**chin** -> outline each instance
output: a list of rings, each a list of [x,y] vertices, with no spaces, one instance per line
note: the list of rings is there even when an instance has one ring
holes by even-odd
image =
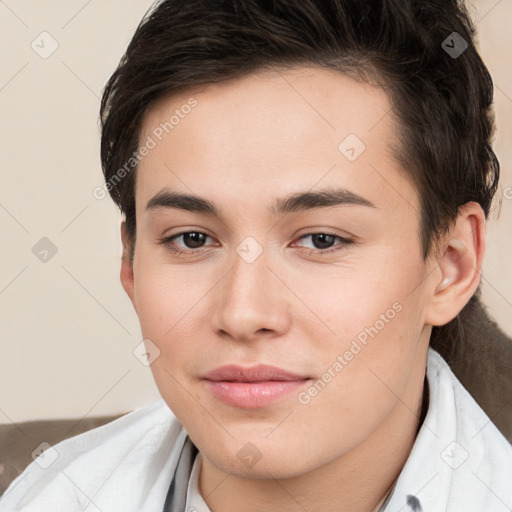
[[[241,437],[232,438],[227,436],[223,441],[209,437],[203,437],[203,442],[199,441],[196,445],[204,457],[208,459],[212,465],[223,472],[240,478],[263,479],[275,478],[284,479],[297,477],[330,462],[333,456],[332,450],[328,453],[313,453],[304,448],[308,443],[297,438],[291,443],[286,441],[286,436],[277,437],[273,440],[262,438],[259,434],[245,439],[252,439],[252,441],[240,441]]]

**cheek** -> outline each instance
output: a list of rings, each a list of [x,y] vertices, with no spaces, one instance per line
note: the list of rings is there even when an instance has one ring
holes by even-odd
[[[299,407],[294,415],[298,422],[296,426],[298,432],[305,432],[306,425],[314,432],[322,431],[322,436],[315,441],[320,452],[329,453],[333,440],[338,440],[341,449],[356,445],[368,437],[400,403],[400,397],[404,397],[414,368],[421,331],[417,323],[408,314],[413,311],[406,305],[383,311],[387,321],[374,322],[371,314],[366,322],[361,314],[355,323],[362,322],[363,328],[354,325],[351,329],[359,335],[342,337],[324,347],[318,379],[298,397]]]
[[[204,365],[205,353],[198,340],[205,341],[198,331],[204,323],[199,321],[197,317],[202,305],[201,300],[207,291],[205,283],[191,283],[188,275],[185,283],[183,276],[167,267],[148,264],[137,274],[135,292],[137,311],[143,338],[151,340],[149,352],[153,349],[158,355],[150,366],[155,382],[160,392],[176,415],[182,419],[181,404],[186,403],[191,397],[183,393],[183,385],[186,384],[184,376],[197,373],[196,366],[200,360]]]
[[[144,337],[148,337],[156,343],[162,343],[164,339],[175,337],[175,333],[190,328],[190,320],[196,312],[196,307],[205,296],[208,290],[205,280],[198,276],[171,266],[157,263],[148,258],[140,257],[134,270],[135,286],[134,292],[136,309]]]
[[[334,331],[333,338],[345,340],[359,337],[363,342],[368,336],[368,332],[392,331],[407,316],[413,322],[419,322],[419,317],[414,313],[423,307],[418,292],[418,283],[421,282],[423,271],[413,264],[408,269],[405,262],[392,268],[388,265],[381,266],[376,262],[347,271],[341,271],[338,275],[323,281],[323,288],[319,282],[316,289],[303,290],[300,295],[305,297],[311,308],[319,312],[318,316]],[[401,312],[407,308],[407,314]]]
[[[191,340],[197,340],[198,336],[194,336],[193,329],[198,323],[194,317],[199,309],[198,303],[205,292],[203,283],[190,283],[190,275],[185,278],[179,271],[141,258],[135,274],[135,303],[143,338],[151,341],[148,351],[158,350],[158,355],[151,364],[150,368],[161,395],[182,423],[188,424],[186,420],[199,421],[197,415],[199,411],[191,404],[192,396],[188,393],[193,392],[183,376],[194,372],[194,365],[198,358],[196,351],[201,349]]]
[[[334,333],[323,335],[323,342],[316,344],[317,355],[321,357],[322,363],[318,367],[327,380],[331,379],[333,384],[324,396],[327,411],[341,396],[348,410],[353,412],[365,403],[376,411],[388,409],[395,399],[388,388],[399,390],[404,388],[424,328],[423,315],[426,301],[422,287],[417,285],[425,278],[425,270],[419,267],[416,260],[405,261],[396,257],[394,267],[374,265],[368,265],[364,274],[354,271],[338,281],[332,279],[329,293],[315,294],[317,310],[322,312],[324,321]],[[318,324],[310,329],[309,338],[318,340]],[[328,371],[337,376],[333,380]]]

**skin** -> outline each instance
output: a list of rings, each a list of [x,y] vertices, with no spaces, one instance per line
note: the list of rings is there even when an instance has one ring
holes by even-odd
[[[135,191],[137,232],[133,264],[129,257],[129,241],[124,224],[120,227],[124,248],[120,279],[138,314],[143,336],[161,350],[151,367],[159,391],[203,456],[198,488],[212,511],[372,511],[393,485],[410,453],[418,428],[431,326],[446,324],[462,309],[478,286],[484,247],[484,216],[479,205],[469,202],[430,258],[424,262],[419,234],[419,198],[414,185],[392,155],[396,126],[385,91],[353,80],[331,70],[300,67],[254,74],[161,99],[147,113],[139,140],[143,141],[192,95],[199,103],[139,164]],[[228,363],[250,366],[263,362],[313,379],[299,391],[306,391],[330,369],[335,376],[307,405],[300,402],[296,391],[263,408],[238,408],[221,402],[209,392],[201,377],[208,371]],[[276,215],[268,210],[275,200],[293,194],[341,187],[361,196],[375,206],[344,204]],[[174,208],[145,209],[149,200],[164,188],[209,199],[221,211],[221,217]],[[363,330],[372,325],[397,302],[402,309],[337,373],[331,367]],[[348,134],[355,134],[367,145],[363,153],[351,162],[337,148]],[[237,253],[238,245],[250,235],[264,251],[250,264]],[[177,237],[166,246],[158,242],[165,237],[195,230],[206,234],[202,248],[192,245],[189,238]],[[262,458],[250,467],[236,456],[249,441]],[[353,241],[345,244],[332,237],[330,248],[307,234],[325,232]],[[174,254],[168,246],[184,250],[186,254]]]

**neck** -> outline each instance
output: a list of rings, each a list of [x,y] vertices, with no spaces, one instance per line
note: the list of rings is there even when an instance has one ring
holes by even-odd
[[[409,455],[425,414],[428,398],[424,391],[425,373],[418,372],[413,378],[416,382],[410,382],[405,394],[400,398],[387,418],[369,438],[349,452],[325,465],[296,477],[281,479],[251,479],[224,473],[203,456],[199,480],[200,493],[212,512],[237,512],[241,510],[248,512],[266,511],[292,512],[305,510],[312,512],[331,510],[342,512],[373,512],[377,510],[397,479]]]

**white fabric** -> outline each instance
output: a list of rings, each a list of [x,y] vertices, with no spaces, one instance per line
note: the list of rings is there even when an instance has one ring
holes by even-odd
[[[442,511],[455,512],[510,512],[512,508],[512,447],[462,385],[439,354],[430,349],[427,370],[430,394],[430,406],[410,455],[400,475],[391,499],[385,510],[391,512],[402,510],[417,510],[412,506],[403,508],[408,501],[414,503],[416,497],[422,507],[417,511],[432,512]]]
[[[161,512],[187,434],[162,399],[152,404],[136,410],[108,424],[56,444],[53,448],[59,457],[44,470],[35,459],[12,483],[0,501],[0,512],[79,512]],[[427,372],[430,394],[429,409],[407,462],[385,507],[386,512],[410,511],[423,512],[510,512],[512,508],[512,447],[459,382],[441,357],[429,349]],[[197,478],[200,465],[196,459],[188,486],[187,499],[190,505],[203,512],[198,506]]]
[[[201,453],[198,453],[195,459],[189,481],[187,493],[187,499],[185,511],[190,512],[211,512],[209,508],[203,499],[198,489],[198,480],[201,464]]]

